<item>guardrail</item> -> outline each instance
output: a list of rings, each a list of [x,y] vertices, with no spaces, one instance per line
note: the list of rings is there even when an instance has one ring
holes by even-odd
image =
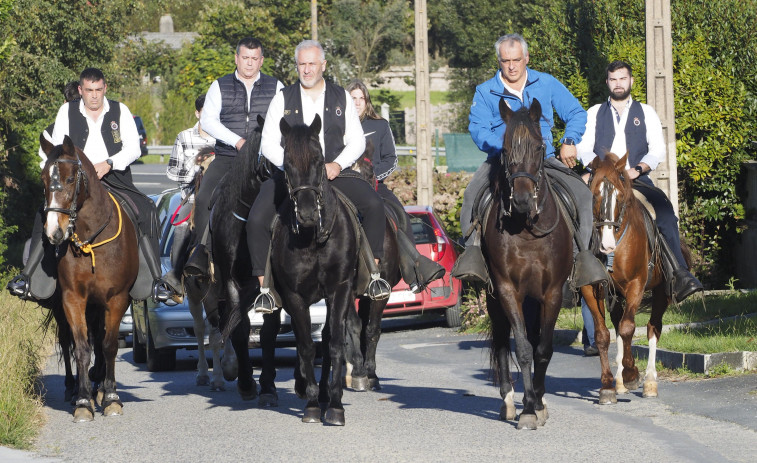
[[[173,147],[172,145],[148,145],[148,154],[155,155],[170,155]],[[415,156],[416,152],[416,146],[396,146],[396,152],[398,156]],[[446,156],[446,149],[442,147],[437,148],[432,146],[431,153],[435,156]]]

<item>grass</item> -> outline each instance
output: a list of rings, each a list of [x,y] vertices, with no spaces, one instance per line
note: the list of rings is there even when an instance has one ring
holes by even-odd
[[[757,318],[753,317],[726,321],[719,323],[694,328],[688,327],[672,330],[662,335],[658,343],[658,348],[686,353],[708,353],[746,351],[757,351]],[[636,343],[640,345],[647,345],[647,340],[643,338]]]
[[[170,155],[163,155],[163,156],[155,154],[151,155],[149,154],[144,156],[143,156],[134,162],[134,164],[167,164],[170,157]]]
[[[51,336],[45,336],[40,327],[45,314],[43,310],[30,303],[22,303],[16,298],[3,292],[0,296],[0,372],[0,445],[21,449],[30,449],[43,421],[41,399],[39,393],[39,380],[42,372],[43,364],[51,345]]]
[[[399,107],[404,108],[414,108],[416,104],[415,100],[416,96],[415,91],[391,91],[390,94],[399,98]],[[444,104],[449,102],[448,96],[449,92],[443,91],[430,91],[430,101],[431,105],[435,105]]]
[[[708,379],[720,377],[754,374],[754,371],[743,371],[733,369],[730,365],[723,363],[714,367],[707,373],[696,373],[689,370],[685,365],[680,368],[672,369],[665,368],[660,361],[656,361],[656,368],[658,379],[669,381],[679,381],[697,379]],[[635,358],[635,365],[641,374],[646,370],[648,363],[647,358]]]

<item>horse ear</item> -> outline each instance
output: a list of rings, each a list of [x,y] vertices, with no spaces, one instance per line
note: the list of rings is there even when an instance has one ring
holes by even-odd
[[[282,117],[280,121],[280,128],[282,135],[287,136],[291,130],[291,127],[287,121]]]
[[[44,136],[43,132],[41,135],[40,133],[40,145],[42,149],[42,150],[49,158],[49,155],[50,151],[54,148],[53,144]]]
[[[505,98],[501,98],[499,104],[499,110],[503,121],[507,124],[514,113],[507,104],[504,99]]]
[[[64,153],[68,153],[68,154],[72,155],[76,152],[76,148],[71,138],[67,135],[65,135],[64,138],[63,143]]]
[[[541,105],[538,99],[534,99],[529,109],[529,117],[533,122],[538,124],[542,116],[542,110]]]
[[[626,169],[626,165],[628,156],[628,152],[626,152],[624,156],[616,162],[615,166],[617,170],[624,172]]]
[[[320,115],[316,114],[311,125],[310,126],[310,130],[311,136],[319,136],[321,129],[321,120]]]
[[[265,119],[262,115],[258,114],[257,117],[257,121],[260,128],[264,127]]]

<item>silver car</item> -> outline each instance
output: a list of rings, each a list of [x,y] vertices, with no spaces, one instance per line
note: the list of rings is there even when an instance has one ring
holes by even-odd
[[[197,349],[197,341],[194,331],[194,323],[186,300],[180,304],[170,301],[164,303],[142,302],[134,305],[132,310],[133,324],[133,356],[136,363],[147,363],[148,370],[153,371],[169,370],[175,368],[176,360],[176,348]],[[160,245],[161,259],[164,273],[171,267],[170,252],[173,241],[174,228],[169,219],[180,206],[181,196],[178,189],[172,189],[151,197],[157,205],[161,231]],[[326,303],[322,300],[311,306],[311,323],[313,340],[320,345],[322,338],[322,332],[326,319]],[[276,343],[277,347],[294,346],[295,340],[288,314],[281,310],[282,324]],[[259,335],[263,322],[262,314],[251,313],[250,318],[251,326],[250,347],[259,347]],[[208,346],[207,332],[203,343]]]

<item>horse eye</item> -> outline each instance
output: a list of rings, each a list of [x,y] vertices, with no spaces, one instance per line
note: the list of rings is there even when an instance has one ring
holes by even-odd
[[[67,177],[66,182],[68,184],[73,184],[74,182],[74,177],[72,176],[68,178]]]

